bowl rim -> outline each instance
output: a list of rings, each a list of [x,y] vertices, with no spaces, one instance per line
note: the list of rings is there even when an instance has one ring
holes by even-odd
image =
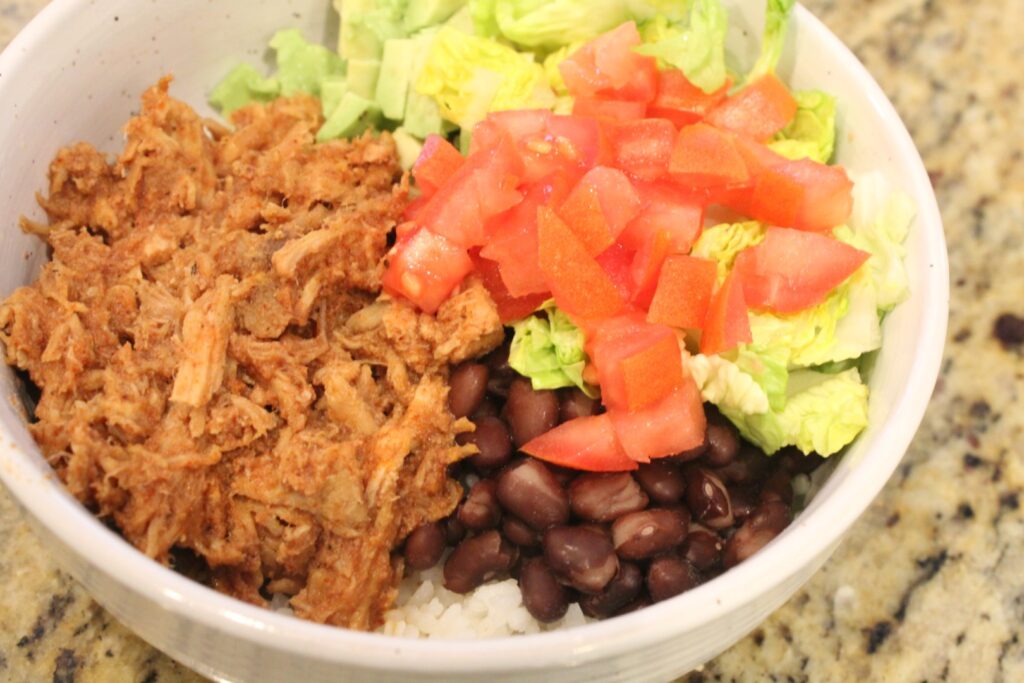
[[[476,673],[514,669],[527,671],[604,659],[682,634],[715,616],[735,610],[790,578],[799,567],[792,557],[811,558],[826,552],[871,503],[895,469],[920,425],[940,368],[946,334],[949,296],[948,260],[940,212],[921,157],[898,113],[869,72],[833,33],[801,4],[796,7],[796,24],[830,46],[845,71],[855,79],[871,109],[892,128],[898,145],[894,152],[915,168],[912,177],[903,180],[918,206],[918,223],[928,236],[923,260],[927,285],[914,295],[924,297],[922,330],[907,381],[874,439],[872,466],[858,466],[813,514],[797,517],[789,532],[758,554],[756,560],[742,564],[686,594],[618,618],[559,631],[482,640],[449,639],[422,640],[355,631],[313,623],[237,601],[152,561],[86,511],[51,474],[42,488],[23,489],[8,467],[0,468],[0,478],[30,515],[81,557],[103,556],[105,566],[92,565],[120,586],[155,603],[178,618],[230,633],[269,650],[286,652],[329,663],[396,672],[432,670],[459,673]],[[23,29],[0,55],[0,75],[29,68],[27,60],[65,16],[86,4],[80,0],[53,0]],[[1,458],[30,474],[39,469],[28,454],[5,442],[0,445]],[[0,76],[0,98],[6,81]]]

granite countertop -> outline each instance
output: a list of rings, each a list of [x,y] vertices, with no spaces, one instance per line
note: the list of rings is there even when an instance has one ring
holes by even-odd
[[[945,364],[925,421],[901,467],[834,556],[803,590],[746,639],[689,677],[688,681],[1024,681],[1024,514],[1020,505],[1024,482],[1024,349],[1017,320],[1017,342],[1001,342],[994,331],[999,327],[1008,341],[1015,326],[1006,313],[1024,316],[1021,281],[1024,265],[1024,136],[1019,127],[1024,99],[1018,80],[1024,60],[1024,3],[1020,0],[805,0],[805,4],[854,49],[893,100],[921,151],[938,194],[950,249],[952,300]],[[138,640],[94,602],[75,581],[56,568],[7,495],[0,488],[0,578],[7,594],[0,604],[0,680],[192,682],[201,679]],[[43,0],[0,1],[0,47],[47,2]]]

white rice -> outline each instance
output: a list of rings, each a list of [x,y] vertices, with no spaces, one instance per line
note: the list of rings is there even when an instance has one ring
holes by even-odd
[[[576,603],[571,604],[565,616],[557,622],[543,624],[532,617],[523,604],[520,590],[516,581],[512,579],[486,584],[463,596],[444,588],[442,568],[440,563],[435,568],[407,576],[400,586],[397,607],[386,614],[386,622],[380,631],[389,635],[418,638],[430,637],[478,639],[535,633],[585,624],[589,621]]]

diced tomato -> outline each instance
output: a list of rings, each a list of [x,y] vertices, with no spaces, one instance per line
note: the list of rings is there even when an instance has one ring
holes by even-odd
[[[595,258],[598,263],[609,277],[624,301],[630,300],[633,294],[634,284],[632,269],[634,254],[619,243],[615,243]]]
[[[522,141],[538,136],[543,136],[546,130],[547,124],[553,114],[549,111],[544,109],[531,109],[527,110],[514,110],[494,112],[488,115],[486,119],[478,124],[473,128],[470,147],[470,156],[482,150],[488,149],[494,146],[504,137],[517,144]]]
[[[852,210],[852,183],[842,167],[824,165],[809,159],[789,160],[775,153],[763,145],[738,138],[736,142],[753,178],[752,191],[749,195],[724,199],[723,203],[756,219],[779,226],[819,232],[829,231],[847,220]]]
[[[720,104],[707,114],[706,120],[717,127],[744,135],[761,142],[766,141],[787,126],[793,118],[797,110],[797,104],[787,88],[773,73],[762,76]]]
[[[635,217],[640,208],[640,200],[626,175],[616,169],[599,166],[590,170],[579,182],[562,205],[558,209],[558,214],[569,226],[586,247],[589,254],[595,256],[603,252],[615,242],[627,223]]]
[[[619,237],[619,241],[629,249],[640,250],[651,240],[653,235],[658,232],[668,232],[671,242],[671,253],[688,253],[699,235],[703,226],[704,210],[700,201],[685,193],[671,183],[637,183],[633,185],[641,199],[642,207],[640,213],[629,223]]]
[[[611,129],[611,141],[615,156],[615,165],[630,175],[643,180],[654,180],[666,175],[676,136],[676,129],[670,121],[662,119],[645,119],[620,123]]]
[[[665,260],[673,251],[673,241],[672,234],[666,230],[656,230],[649,234],[641,249],[637,251],[632,264],[632,273],[634,285],[634,291],[632,303],[644,309],[649,306],[654,295],[661,269]]]
[[[608,413],[572,419],[529,441],[521,448],[523,452],[553,464],[579,470],[599,472],[617,472],[637,469],[637,463],[626,455],[615,436],[615,431]]]
[[[750,343],[752,338],[747,308],[744,298],[744,289],[734,269],[711,298],[703,328],[700,347],[701,354],[710,355],[724,352],[736,347],[740,343]]]
[[[431,195],[452,178],[465,162],[465,158],[444,138],[439,135],[429,135],[425,141],[421,152],[412,169],[412,173],[417,185],[426,197]]]
[[[637,54],[632,48],[641,45],[641,38],[634,22],[630,21],[596,38],[579,49],[558,66],[570,92],[577,97],[602,97],[607,99],[648,102],[655,96],[657,87],[657,68],[655,59]]]
[[[668,257],[662,267],[655,292],[647,314],[647,321],[656,324],[662,324],[678,328],[702,328],[706,318],[717,275],[717,267],[714,261],[699,258],[686,255],[674,255]]]
[[[706,429],[706,419],[699,390],[691,376],[685,372],[680,386],[658,402],[636,411],[626,411],[610,408],[609,413],[619,443],[630,458],[639,462],[648,462],[652,459],[671,456],[700,446],[704,441]]]
[[[471,252],[471,257],[476,271],[496,304],[500,318],[503,323],[509,323],[522,319],[537,309],[548,297],[547,293],[533,294],[522,297],[514,297],[508,291],[501,276],[499,266],[497,262],[484,258],[477,253]]]
[[[831,291],[861,267],[871,255],[828,236],[794,229],[771,227],[761,243],[740,253],[736,259],[734,271],[741,280],[746,304],[752,308],[765,309],[783,313],[798,311],[822,302]]]
[[[509,139],[501,138],[492,147],[475,152],[429,200],[416,214],[417,222],[452,241],[467,248],[484,244],[487,238],[483,224],[490,218],[506,211],[522,201],[522,194],[516,190],[524,166]]]
[[[574,102],[573,115],[605,120],[624,121],[631,121],[644,119],[648,106],[642,102],[600,99],[577,97]]]
[[[610,408],[628,409],[629,404],[622,364],[624,360],[645,350],[667,338],[676,343],[675,333],[668,327],[650,324],[645,321],[643,313],[632,312],[586,323],[586,350],[597,373],[602,391],[602,401]]]
[[[746,164],[735,143],[730,135],[704,123],[697,123],[681,129],[676,139],[669,165],[669,170],[675,181],[690,187],[713,187],[734,186],[747,184],[750,178]]]
[[[384,289],[392,295],[407,298],[427,313],[434,313],[455,288],[473,269],[473,263],[465,249],[426,229],[420,229],[400,239],[389,253],[388,264],[383,280]]]
[[[679,69],[665,69],[658,72],[658,93],[648,109],[648,116],[668,119],[679,128],[700,121],[716,106],[726,98],[731,81],[727,82],[718,90],[712,93],[707,93],[691,83]]]
[[[576,235],[550,208],[542,206],[538,209],[538,256],[539,264],[557,304],[568,314],[584,318],[602,318],[616,314],[623,308],[624,303],[614,284],[601,267],[588,252],[586,246]]]
[[[410,201],[403,212],[403,218],[407,221],[415,221],[417,217],[429,201],[430,197],[425,195],[421,195]]]
[[[680,351],[678,341],[675,337],[665,336],[638,353],[623,359],[621,365],[627,410],[633,411],[639,410],[659,401],[678,387],[683,377]]]
[[[606,162],[601,130],[598,122],[591,118],[576,116],[553,115],[547,123],[548,140],[552,143],[556,152],[567,167],[585,171],[596,165]]]

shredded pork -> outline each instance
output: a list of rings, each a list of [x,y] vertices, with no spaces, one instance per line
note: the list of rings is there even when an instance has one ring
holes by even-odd
[[[288,594],[298,616],[357,629],[376,628],[393,602],[403,566],[395,549],[413,528],[451,513],[462,493],[446,469],[466,454],[454,436],[472,427],[447,411],[447,373],[449,364],[486,352],[502,340],[496,307],[479,283],[468,283],[432,317],[379,294],[387,239],[406,202],[407,188],[388,134],[314,145],[321,119],[317,100],[302,96],[241,110],[233,116],[234,131],[204,123],[189,107],[168,97],[168,78],[144,94],[141,114],[127,123],[125,148],[114,164],[84,142],[61,151],[51,164],[49,194],[39,200],[50,220],[46,225],[23,221],[23,227],[48,241],[53,257],[34,284],[17,290],[0,308],[0,334],[8,363],[25,370],[41,391],[31,431],[69,490],[96,513],[113,521],[128,540],[156,561],[169,562],[173,548],[189,548],[207,561],[215,588],[260,605],[273,593]]]

